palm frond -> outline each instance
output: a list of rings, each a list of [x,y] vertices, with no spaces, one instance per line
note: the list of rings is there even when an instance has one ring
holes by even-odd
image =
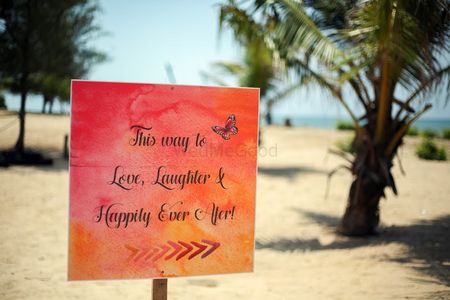
[[[296,52],[303,50],[308,49],[308,54],[318,58],[321,62],[331,64],[335,63],[338,57],[344,57],[343,53],[329,37],[318,26],[307,13],[304,6],[293,0],[282,0],[278,3],[283,21],[276,28],[274,40],[276,40],[280,50],[285,56],[289,56]],[[329,34],[335,33],[331,31]]]
[[[212,62],[212,67],[218,71],[222,74],[236,76],[241,76],[245,71],[245,69],[243,65],[238,63],[222,61]]]
[[[228,84],[218,76],[205,71],[199,71],[200,75],[205,82],[211,82],[216,85],[221,86],[228,86]]]
[[[227,3],[220,6],[219,19],[219,34],[222,33],[225,25],[232,30],[235,37],[237,41],[243,45],[247,44],[250,41],[257,39],[263,39],[264,37],[263,33],[264,33],[263,27],[255,21],[251,14],[250,14],[245,10],[239,7],[234,0],[229,0]]]

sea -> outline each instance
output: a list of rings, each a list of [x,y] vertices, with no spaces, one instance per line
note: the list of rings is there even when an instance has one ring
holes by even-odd
[[[275,115],[273,117],[273,124],[280,125],[284,125],[287,118],[291,121],[292,126],[297,127],[327,128],[336,128],[337,122],[342,121],[346,121],[351,122],[351,119],[340,118],[336,117],[306,116],[295,116],[291,117]],[[444,129],[450,129],[450,119],[430,119],[425,118],[417,120],[412,127],[420,130],[429,129],[440,132]],[[262,121],[262,124],[265,124],[265,121]]]
[[[326,128],[336,128],[337,121],[349,121],[351,120],[340,117],[299,115],[287,116],[273,114],[273,124],[278,125],[284,125],[287,118],[290,119],[292,126],[299,127]],[[426,117],[416,121],[412,126],[420,130],[431,129],[439,132],[445,129],[450,129],[450,118],[442,119],[431,119]],[[42,102],[41,97],[32,97],[27,102],[26,110],[29,112],[40,112],[42,108]],[[59,101],[55,101],[54,110],[55,113],[59,113],[68,114],[70,110],[70,105],[67,103],[60,103]],[[20,101],[16,99],[7,98],[6,104],[10,110],[18,110]],[[265,121],[261,119],[261,124],[265,126]]]

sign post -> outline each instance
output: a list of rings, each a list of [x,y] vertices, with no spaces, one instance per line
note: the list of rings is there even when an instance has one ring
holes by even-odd
[[[152,282],[152,300],[167,300],[167,291],[168,279],[154,279]]]
[[[153,278],[153,299],[167,299],[167,277],[246,272],[253,271],[255,203],[259,104],[259,90],[250,88],[233,88],[102,82],[74,80],[72,84],[71,99],[69,244],[69,280]]]

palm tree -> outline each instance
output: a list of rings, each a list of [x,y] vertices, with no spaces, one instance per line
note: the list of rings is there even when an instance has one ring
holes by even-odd
[[[365,235],[375,233],[379,222],[379,201],[383,197],[385,188],[390,187],[396,195],[397,190],[391,170],[394,159],[406,133],[411,124],[432,107],[430,95],[441,89],[448,93],[450,89],[450,2],[446,0],[343,0],[336,1],[312,0],[297,1],[293,0],[259,0],[245,1],[239,5],[231,0],[222,6],[233,6],[252,16],[250,20],[263,27],[264,39],[277,57],[305,83],[314,83],[327,90],[346,110],[355,124],[356,134],[354,145],[356,152],[354,156],[338,152],[349,164],[343,166],[353,173],[353,181],[350,188],[347,206],[339,230],[346,235]],[[352,110],[343,96],[345,90],[351,90],[363,113],[360,117]]]
[[[283,89],[283,93],[279,87],[281,76],[280,72],[275,65],[271,51],[265,45],[263,41],[259,40],[251,40],[244,47],[245,54],[242,62],[234,62],[220,61],[212,63],[212,73],[203,71],[200,73],[205,79],[213,82],[219,85],[226,86],[228,85],[223,78],[223,75],[232,77],[237,80],[239,86],[248,87],[256,87],[260,88],[260,94],[261,100],[266,104],[265,118],[268,125],[271,125],[271,113],[273,104],[288,94],[288,91]],[[289,88],[290,92],[294,88]]]
[[[244,50],[244,56],[242,62],[230,62],[222,61],[212,63],[214,73],[201,72],[201,74],[206,80],[210,80],[219,85],[229,85],[222,79],[222,75],[227,75],[237,79],[239,86],[260,88],[260,94],[261,100],[265,105],[265,112],[264,116],[267,124],[272,125],[272,110],[274,105],[285,98],[300,87],[299,82],[285,82],[289,77],[287,71],[277,58],[272,48],[267,44],[265,30],[269,24],[260,24],[253,21],[251,15],[236,6],[231,0],[229,5],[221,5],[220,10],[219,27],[221,33],[225,25],[231,28],[237,40]]]

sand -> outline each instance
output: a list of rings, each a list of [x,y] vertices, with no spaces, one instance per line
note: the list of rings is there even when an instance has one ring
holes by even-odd
[[[400,154],[406,175],[402,175],[397,162],[394,167],[399,196],[395,197],[389,190],[381,205],[381,235],[370,238],[348,238],[337,235],[334,230],[343,212],[351,177],[346,171],[338,172],[331,181],[328,198],[325,199],[327,172],[344,162],[339,158],[327,154],[327,149],[334,146],[335,142],[350,134],[333,130],[271,127],[263,130],[263,146],[259,159],[258,196],[257,203],[255,269],[253,273],[169,279],[169,299],[324,299],[450,299],[450,162],[435,162],[419,160],[413,153],[420,138],[408,138]],[[11,167],[0,171],[0,299],[151,299],[151,280],[67,282],[68,163],[58,157],[53,167]],[[55,157],[61,156],[64,136],[69,132],[69,118],[65,116],[46,116],[29,114],[27,118],[26,145],[31,148],[47,150]],[[0,148],[12,147],[17,133],[17,124],[0,132]],[[15,117],[1,113],[0,128]],[[450,142],[440,141],[446,148],[450,150]]]

